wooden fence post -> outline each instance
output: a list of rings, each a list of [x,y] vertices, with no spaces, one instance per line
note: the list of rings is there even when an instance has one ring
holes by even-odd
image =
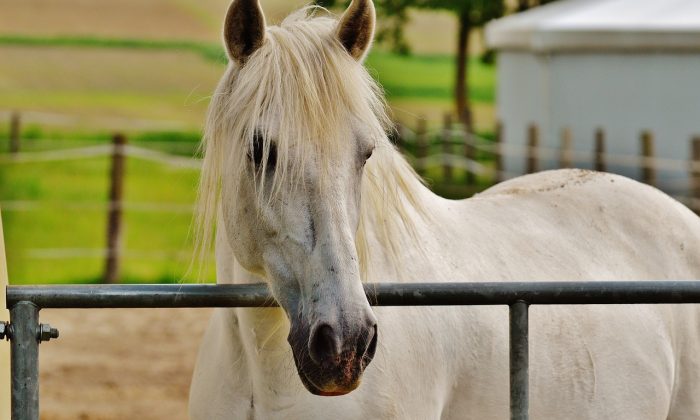
[[[464,148],[464,157],[470,162],[474,162],[476,159],[476,155],[475,138],[472,134],[470,127],[465,120],[463,132]],[[476,181],[476,175],[472,171],[468,169],[466,173],[466,185],[474,185]]]
[[[650,130],[643,130],[640,137],[642,155],[641,178],[644,183],[655,186],[657,182],[656,177],[656,169],[653,160],[655,154],[654,149],[654,137]]]
[[[572,135],[570,127],[564,127],[561,132],[560,146],[559,163],[559,168],[569,168],[573,167],[572,148]]]
[[[120,275],[120,262],[119,258],[121,241],[123,185],[124,175],[124,148],[126,144],[126,137],[122,134],[115,134],[113,137],[113,144],[114,148],[111,161],[109,203],[108,215],[107,238],[107,252],[104,279],[104,283],[118,283]]]
[[[700,201],[700,136],[696,136],[691,141],[691,165],[690,169],[691,187],[691,197],[693,201],[691,205],[691,209],[700,214],[700,205],[698,204]]]
[[[451,158],[453,146],[452,143],[452,117],[449,113],[445,113],[443,120],[443,125],[442,148],[443,153],[446,159],[443,159],[443,182],[451,182],[453,177],[452,164],[449,160],[445,160]]]
[[[502,174],[503,172],[503,158],[502,154],[503,132],[503,125],[501,121],[497,121],[495,129],[494,152],[494,183],[502,182],[504,178]]]
[[[424,116],[420,116],[417,121],[416,136],[416,156],[418,161],[418,165],[416,165],[416,169],[419,174],[424,175],[427,167],[426,163],[428,154],[429,142],[427,136],[427,122]]]
[[[12,112],[10,119],[9,135],[10,145],[9,144],[10,153],[14,154],[20,152],[20,134],[21,130],[20,125],[20,114],[17,112]]]
[[[539,140],[539,133],[538,126],[534,123],[529,125],[528,130],[528,136],[526,158],[526,173],[533,173],[539,170],[538,154]]]
[[[467,109],[465,109],[462,114],[458,116],[460,119],[464,127],[464,131],[467,133],[471,133],[472,132],[473,120],[471,112]]]
[[[603,128],[597,128],[595,134],[595,141],[594,164],[594,170],[602,172],[606,172],[605,153],[605,134]]]

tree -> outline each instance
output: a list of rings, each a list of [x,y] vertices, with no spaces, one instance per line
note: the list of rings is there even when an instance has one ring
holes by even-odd
[[[472,128],[472,114],[469,99],[468,66],[469,55],[469,38],[472,28],[480,27],[491,20],[503,16],[506,11],[505,0],[375,0],[375,4],[381,17],[380,21],[382,25],[377,35],[378,41],[390,44],[395,52],[406,54],[410,52],[410,46],[406,43],[403,33],[403,29],[408,20],[408,8],[444,10],[454,13],[458,20],[458,31],[457,50],[455,55],[456,69],[454,90],[455,109],[459,117],[467,127]],[[516,11],[523,11],[556,0],[518,0]],[[316,0],[317,4],[327,7],[332,7],[343,0]]]
[[[517,11],[517,12],[521,12],[529,9],[530,8],[549,3],[550,3],[556,0],[518,0]]]
[[[455,83],[454,88],[455,109],[459,117],[467,127],[472,127],[472,114],[469,99],[468,68],[469,50],[469,35],[473,28],[482,26],[487,22],[495,18],[501,17],[505,11],[504,3],[500,0],[377,0],[376,5],[381,14],[387,18],[383,29],[379,35],[380,40],[385,39],[401,52],[408,50],[403,37],[403,27],[407,20],[407,9],[411,7],[425,9],[444,10],[454,13],[458,20],[458,29],[457,50],[455,55],[456,65]]]

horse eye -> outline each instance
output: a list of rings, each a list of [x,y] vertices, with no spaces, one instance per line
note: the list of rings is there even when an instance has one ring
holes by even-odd
[[[253,137],[252,147],[248,154],[248,158],[254,162],[256,169],[259,169],[264,159],[265,145],[265,141],[262,135],[258,132],[256,132]],[[268,146],[266,164],[267,170],[272,170],[276,167],[277,155],[276,146],[274,143],[270,142]]]
[[[373,149],[365,153],[365,155],[363,157],[363,161],[362,165],[364,166],[369,158],[371,157],[373,153]]]

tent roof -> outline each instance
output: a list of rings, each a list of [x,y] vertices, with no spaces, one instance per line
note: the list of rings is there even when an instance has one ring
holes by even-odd
[[[553,3],[499,19],[490,23],[486,29],[486,41],[491,48],[513,50],[527,50],[543,52],[569,50],[619,50],[677,50],[700,51],[700,1],[696,0],[561,0]]]

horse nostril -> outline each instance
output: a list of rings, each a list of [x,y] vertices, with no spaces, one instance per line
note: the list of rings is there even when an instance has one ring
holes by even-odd
[[[369,358],[370,360],[374,357],[376,350],[378,338],[378,334],[377,325],[375,324],[370,330],[368,338],[370,338],[369,343],[365,350],[364,355],[365,358]]]
[[[340,339],[333,328],[327,324],[322,324],[315,329],[310,337],[309,346],[309,353],[312,360],[317,364],[336,363],[341,351]]]

